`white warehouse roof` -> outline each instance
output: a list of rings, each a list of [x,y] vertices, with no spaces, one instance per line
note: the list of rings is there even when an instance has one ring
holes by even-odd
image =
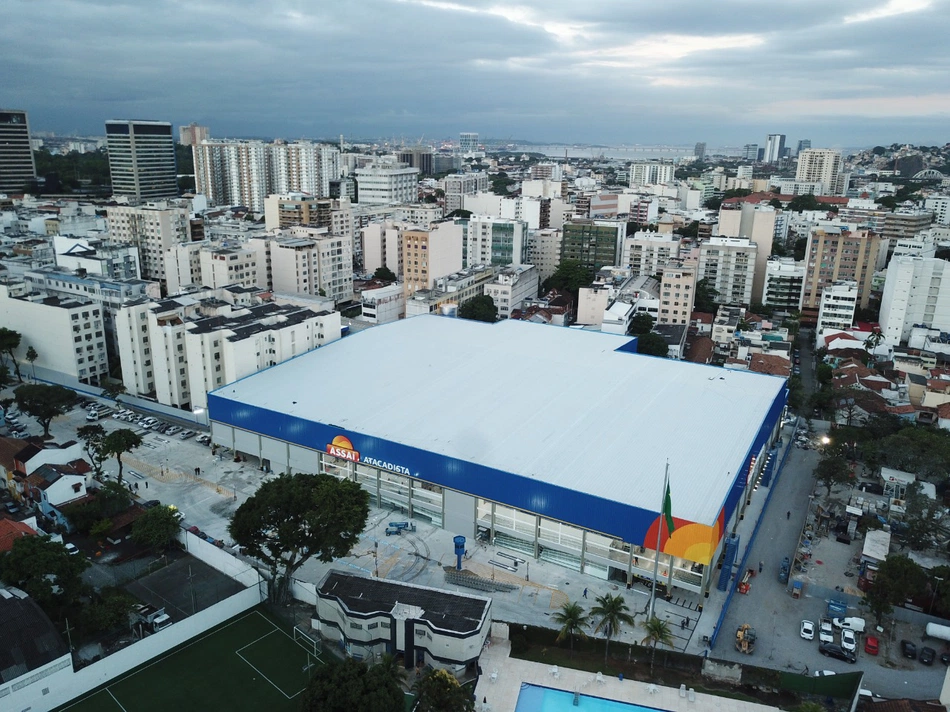
[[[775,400],[785,387],[785,379],[615,351],[632,338],[514,321],[491,324],[437,316],[418,316],[361,332],[216,390],[218,397],[396,442],[649,510],[658,512],[665,464],[669,460],[673,515],[706,525],[714,522],[735,476]]]

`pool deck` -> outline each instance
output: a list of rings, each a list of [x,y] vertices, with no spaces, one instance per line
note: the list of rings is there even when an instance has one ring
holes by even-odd
[[[775,709],[770,706],[695,692],[691,701],[688,695],[682,698],[679,689],[660,686],[640,681],[603,676],[602,682],[598,682],[594,673],[559,667],[556,678],[550,666],[509,657],[510,641],[492,637],[491,645],[484,650],[480,658],[483,673],[476,688],[476,712],[514,712],[523,683],[571,692],[578,691],[582,694],[674,712],[688,712],[692,710],[712,710],[718,712],[762,712]]]

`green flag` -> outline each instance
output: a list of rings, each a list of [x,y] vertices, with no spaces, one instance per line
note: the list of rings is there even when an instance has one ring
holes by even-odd
[[[675,528],[675,526],[672,514],[671,496],[669,482],[667,481],[666,491],[664,501],[662,514],[665,520],[668,531],[668,535],[672,535]]]

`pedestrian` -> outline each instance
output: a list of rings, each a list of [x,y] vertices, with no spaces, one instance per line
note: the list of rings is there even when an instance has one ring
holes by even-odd
[[[808,675],[809,673],[809,668],[806,664],[804,670],[804,675]]]
[[[687,628],[688,630],[690,623],[690,618],[688,617],[686,617],[685,622],[685,628]]]
[[[758,569],[759,573],[762,573],[764,568],[764,562],[760,561],[759,564]]]
[[[145,488],[148,489],[148,483],[146,480],[145,484]]]
[[[791,511],[787,511],[787,520],[791,519],[790,518]]]
[[[588,589],[585,587],[582,595],[585,600],[588,596]]]
[[[686,627],[686,619],[684,618],[681,622],[681,629],[685,629]]]

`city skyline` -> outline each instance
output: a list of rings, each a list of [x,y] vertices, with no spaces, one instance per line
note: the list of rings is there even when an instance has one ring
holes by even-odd
[[[557,142],[740,145],[776,133],[830,147],[899,143],[943,144],[950,99],[941,42],[950,20],[934,0],[841,1],[831,6],[811,0],[780,8],[737,0],[711,6],[679,1],[660,7],[641,4],[534,2],[514,6],[445,0],[368,0],[355,6],[305,7],[289,0],[221,2],[163,0],[144,7],[105,0],[33,3],[5,0],[7,22],[0,29],[0,66],[7,67],[3,105],[30,112],[32,130],[101,135],[106,119],[144,119],[208,125],[213,136],[333,137],[337,135],[431,137],[474,131],[485,137]],[[35,43],[52,25],[72,28],[54,44]]]

